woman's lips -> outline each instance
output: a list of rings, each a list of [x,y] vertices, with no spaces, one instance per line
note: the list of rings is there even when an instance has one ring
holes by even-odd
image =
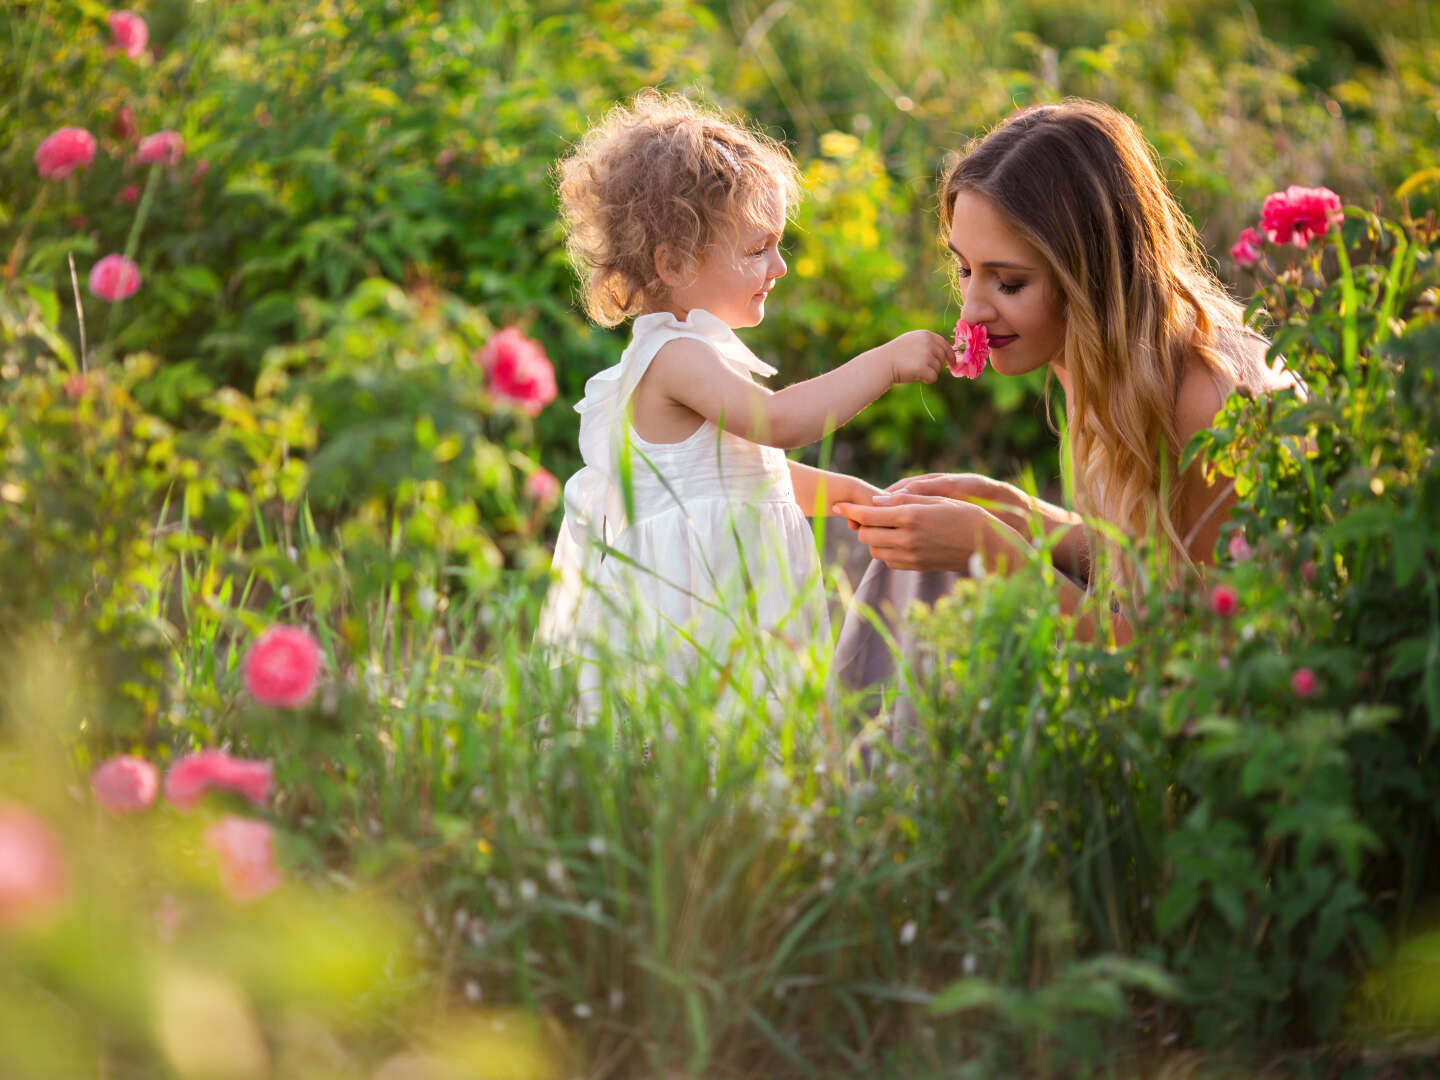
[[[989,337],[988,342],[991,349],[1002,348],[1016,340],[1019,335],[1011,334],[1007,335],[993,335]]]

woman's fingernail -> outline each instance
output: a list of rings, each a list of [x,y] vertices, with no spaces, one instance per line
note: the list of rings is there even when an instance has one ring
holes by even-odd
[[[880,493],[875,495],[874,494],[872,501],[876,503],[888,503],[892,497],[891,493]]]

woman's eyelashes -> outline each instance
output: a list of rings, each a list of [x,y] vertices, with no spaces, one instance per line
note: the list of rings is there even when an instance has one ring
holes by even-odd
[[[1015,295],[1025,287],[1026,282],[1022,281],[1014,282],[1007,282],[997,279],[997,287],[1003,295]],[[971,277],[971,269],[962,265],[957,265],[957,274],[962,279]]]

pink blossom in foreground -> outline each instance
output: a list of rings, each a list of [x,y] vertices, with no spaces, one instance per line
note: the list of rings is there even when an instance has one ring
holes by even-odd
[[[138,59],[143,53],[148,43],[148,26],[143,18],[127,10],[110,12],[107,20],[113,39],[113,47],[123,52],[132,59]]]
[[[1231,535],[1227,547],[1230,557],[1237,562],[1248,560],[1251,556],[1252,550],[1243,532],[1236,532]]]
[[[64,852],[60,838],[42,819],[25,807],[15,804],[0,804],[0,931],[32,927],[49,922],[59,911],[65,900],[67,888],[67,873]]]
[[[1218,584],[1211,591],[1209,599],[1211,610],[1217,615],[1227,618],[1235,614],[1238,609],[1239,603],[1238,594],[1234,588],[1227,584]]]
[[[139,201],[141,191],[138,185],[131,184],[123,188],[116,196],[116,202],[120,204],[133,204]]]
[[[205,843],[218,855],[221,883],[232,899],[242,902],[252,901],[266,894],[282,883],[282,877],[274,862],[273,830],[268,824],[227,815],[205,832]]]
[[[1310,698],[1316,692],[1318,681],[1314,671],[1303,666],[1294,672],[1291,679],[1291,685],[1295,694],[1302,699]]]
[[[1308,188],[1292,185],[1281,192],[1276,192],[1266,197],[1262,207],[1261,225],[1270,241],[1277,244],[1292,242],[1296,248],[1305,249],[1312,238],[1324,236],[1332,225],[1337,226],[1343,221],[1343,209],[1339,195],[1326,188]]]
[[[171,766],[163,782],[167,800],[181,810],[190,810],[209,789],[216,787],[236,791],[257,805],[263,806],[268,797],[273,779],[271,763],[235,758],[222,750],[210,749],[182,757]]]
[[[1259,261],[1262,251],[1263,237],[1251,228],[1244,228],[1240,234],[1236,242],[1230,249],[1230,254],[1237,265],[1244,267],[1254,266]]]
[[[540,503],[551,503],[560,493],[560,484],[556,477],[550,472],[542,467],[532,472],[526,481],[526,489],[531,498]]]
[[[43,140],[35,152],[34,159],[39,176],[44,179],[63,179],[77,169],[88,168],[93,160],[97,144],[94,136],[84,128],[74,127],[62,127]]]
[[[144,164],[158,164],[173,166],[179,164],[184,152],[184,140],[176,131],[166,129],[155,133],[141,140],[135,156],[138,162]]]
[[[553,368],[540,344],[526,337],[516,328],[510,327],[497,332],[477,355],[477,360],[488,374],[490,390],[496,397],[516,403],[530,416],[538,415],[556,396],[557,390]]]
[[[278,625],[267,629],[251,646],[242,663],[243,682],[248,693],[258,702],[265,705],[294,708],[305,704],[313,694],[317,685],[320,666],[320,648],[314,637],[302,628]]]
[[[989,353],[989,342],[988,331],[984,324],[970,324],[961,319],[955,325],[953,344],[953,359],[949,366],[951,373],[957,377],[976,378],[983,372]]]
[[[93,266],[88,279],[88,286],[91,292],[98,297],[112,303],[122,302],[135,294],[141,286],[141,277],[137,266],[133,261],[118,254],[111,254],[102,258]]]
[[[115,815],[142,811],[152,805],[158,793],[158,773],[154,765],[143,759],[129,754],[110,758],[91,773],[91,786],[97,802],[102,808]]]

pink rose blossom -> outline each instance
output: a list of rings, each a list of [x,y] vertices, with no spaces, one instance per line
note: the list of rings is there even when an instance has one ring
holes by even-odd
[[[64,902],[67,889],[67,874],[65,856],[60,838],[44,821],[27,808],[16,804],[0,804],[0,931],[35,927],[50,922]]]
[[[148,42],[148,28],[144,19],[128,10],[110,12],[107,19],[113,38],[113,47],[123,52],[132,59],[138,59],[144,51]]]
[[[123,188],[116,196],[116,202],[122,204],[135,204],[139,199],[141,191],[138,185],[131,184]]]
[[[278,625],[268,629],[252,644],[243,661],[242,672],[245,688],[256,701],[265,705],[298,708],[307,702],[316,689],[320,666],[320,648],[314,637],[302,628]]]
[[[1251,228],[1244,228],[1240,234],[1236,242],[1230,250],[1232,258],[1238,266],[1249,267],[1254,265],[1259,261],[1262,251],[1263,237]]]
[[[93,266],[88,279],[88,287],[94,295],[112,303],[122,302],[135,294],[141,286],[141,277],[137,266],[133,261],[118,254],[111,254],[102,258]]]
[[[1291,679],[1291,685],[1295,694],[1302,699],[1308,699],[1316,692],[1318,681],[1314,671],[1308,668],[1302,667],[1294,672]]]
[[[1243,532],[1236,532],[1231,535],[1227,547],[1230,556],[1235,562],[1245,561],[1251,557],[1252,551]]]
[[[283,879],[274,862],[273,830],[269,824],[227,815],[205,832],[205,842],[219,857],[221,882],[227,893],[236,901],[247,902],[257,899],[280,885]]]
[[[556,397],[557,389],[553,368],[539,343],[527,338],[516,328],[510,327],[497,332],[477,355],[477,360],[488,374],[490,390],[496,397],[516,403],[530,416],[536,416]]]
[[[177,808],[187,811],[193,808],[206,791],[213,787],[220,787],[238,792],[258,806],[263,806],[269,794],[273,777],[271,763],[235,758],[222,750],[208,749],[183,757],[171,766],[165,778],[164,785],[166,798]]]
[[[184,152],[184,139],[176,132],[168,129],[157,132],[142,139],[135,155],[137,161],[142,164],[158,164],[173,166],[178,164]]]
[[[1282,192],[1276,192],[1266,197],[1262,207],[1261,224],[1269,240],[1277,244],[1292,242],[1296,248],[1305,249],[1312,238],[1324,236],[1332,226],[1338,226],[1343,220],[1343,209],[1339,195],[1326,188],[1308,188],[1292,185]]]
[[[42,179],[63,179],[78,168],[83,169],[90,167],[96,148],[96,140],[87,130],[77,127],[62,127],[41,142],[34,155],[37,171]]]
[[[989,353],[989,340],[988,331],[984,324],[970,324],[961,319],[955,325],[953,344],[953,359],[949,366],[951,373],[957,377],[976,378],[983,372]]]
[[[1234,588],[1226,584],[1219,584],[1214,587],[1210,594],[1210,608],[1217,615],[1227,618],[1235,614],[1238,609],[1239,603],[1238,594]]]
[[[91,785],[97,802],[102,808],[115,815],[142,811],[154,803],[158,790],[158,774],[154,764],[136,756],[124,755],[112,757],[95,769],[91,775]]]
[[[560,491],[560,485],[556,477],[550,472],[543,468],[538,468],[527,478],[526,485],[527,493],[536,501],[542,503],[549,503],[557,497]]]
[[[67,398],[73,401],[77,401],[84,397],[88,387],[88,381],[85,375],[76,373],[67,377],[62,387],[62,391]]]

